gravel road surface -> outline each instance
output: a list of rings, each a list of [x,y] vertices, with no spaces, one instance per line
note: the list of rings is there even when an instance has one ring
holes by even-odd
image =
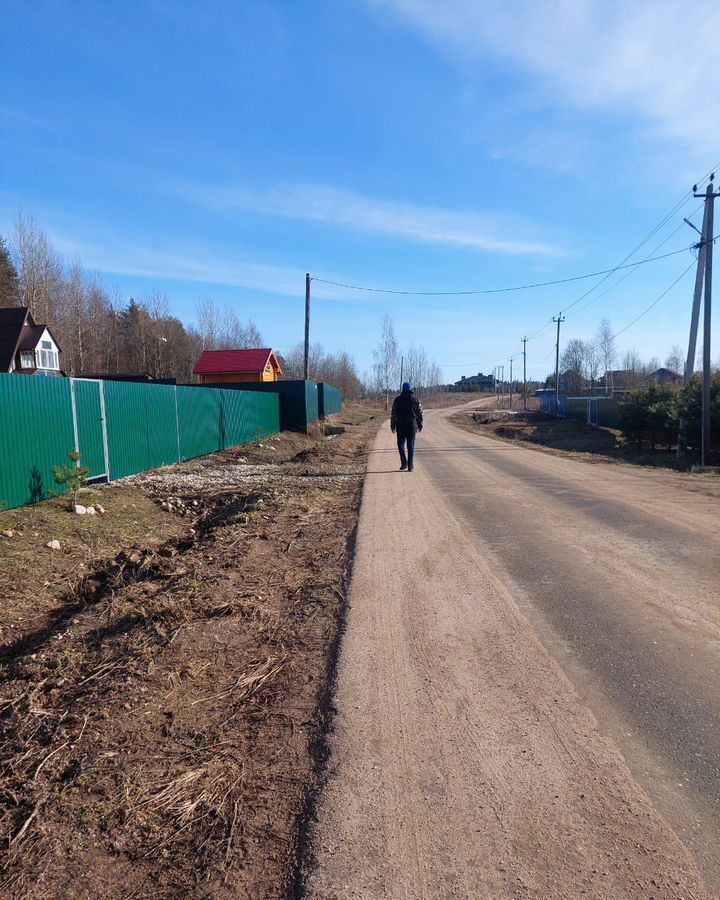
[[[305,895],[314,898],[618,898],[706,898],[718,896],[720,829],[720,492],[708,479],[617,465],[591,465],[470,434],[446,422],[452,410],[430,410],[419,442],[415,473],[398,473],[394,438],[384,425],[371,453],[361,513],[346,632],[341,651],[326,787],[320,797],[305,870]]]

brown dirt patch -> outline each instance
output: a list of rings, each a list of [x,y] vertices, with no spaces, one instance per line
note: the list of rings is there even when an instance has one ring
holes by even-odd
[[[284,434],[257,444],[145,475],[107,490],[143,498],[156,517],[149,528],[143,519],[111,561],[94,558],[89,544],[86,576],[72,580],[67,570],[58,581],[54,608],[3,650],[2,748],[0,780],[0,821],[6,853],[0,878],[2,896],[32,898],[279,897],[291,890],[296,871],[296,852],[315,778],[316,750],[324,729],[324,710],[344,608],[344,587],[369,438],[377,428],[376,410],[350,407],[341,418],[347,430],[338,436]],[[3,588],[3,604],[13,609],[13,593]],[[172,526],[163,540],[158,522]]]
[[[675,452],[657,448],[654,452],[638,453],[636,443],[624,441],[621,431],[609,428],[589,426],[573,419],[551,416],[535,411],[513,411],[505,409],[463,410],[450,417],[452,423],[468,431],[511,442],[556,455],[567,456],[588,462],[615,463],[621,462],[644,466],[670,468],[684,471],[691,467],[691,463],[676,460]]]

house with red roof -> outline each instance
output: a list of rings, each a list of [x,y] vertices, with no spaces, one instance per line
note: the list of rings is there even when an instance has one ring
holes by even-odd
[[[203,352],[193,371],[202,384],[238,383],[243,382],[274,382],[279,380],[283,372],[275,352],[270,347],[262,349],[208,350]]]

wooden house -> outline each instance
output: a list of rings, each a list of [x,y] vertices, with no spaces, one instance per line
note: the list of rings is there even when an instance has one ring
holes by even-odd
[[[14,307],[0,308],[0,372],[27,375],[60,376],[64,374],[61,369],[61,350],[49,327],[43,324],[36,324],[28,307]]]
[[[277,357],[271,348],[264,349],[214,350],[204,351],[192,372],[198,377],[201,384],[276,382],[283,373]]]

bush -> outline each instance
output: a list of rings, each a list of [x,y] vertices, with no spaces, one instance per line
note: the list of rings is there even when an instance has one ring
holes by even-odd
[[[654,385],[631,392],[619,406],[621,425],[624,436],[637,441],[640,452],[643,440],[648,441],[654,450],[657,443],[664,443],[670,450],[677,441],[679,423],[681,415],[687,416],[687,441],[689,447],[701,448],[702,380],[696,376],[686,386]],[[716,448],[720,446],[720,373],[714,373],[711,385],[711,443]]]
[[[689,447],[701,448],[702,386],[702,378],[695,377],[681,390],[681,409],[687,417],[687,442]],[[714,373],[711,384],[711,442],[713,447],[717,449],[720,447],[720,373]]]
[[[86,484],[90,470],[80,464],[81,459],[79,451],[73,450],[69,451],[68,456],[71,461],[72,465],[54,466],[53,471],[56,483],[67,490],[69,494],[69,508],[72,510],[77,500],[77,496],[80,489]],[[63,491],[50,491],[53,496],[59,495]]]
[[[659,441],[671,449],[677,438],[680,412],[681,392],[675,387],[667,385],[652,385],[648,387],[631,392],[619,406],[621,427],[625,437],[637,440],[639,452],[642,448],[642,440],[648,440],[653,451]]]

